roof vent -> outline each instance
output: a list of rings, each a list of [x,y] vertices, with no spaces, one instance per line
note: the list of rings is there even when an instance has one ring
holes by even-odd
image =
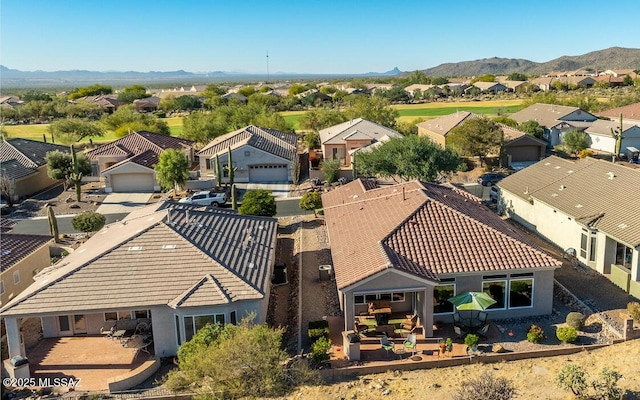
[[[162,248],[163,250],[174,249],[178,246],[175,244],[166,244],[168,245],[163,245]]]
[[[354,197],[353,198],[354,200],[358,198],[358,195],[356,194],[352,196]]]
[[[568,170],[567,173],[570,174],[574,173],[574,171],[572,170]]]
[[[527,185],[525,188],[524,194],[529,194],[529,188]]]
[[[130,246],[128,249],[128,251],[139,251],[143,250],[143,247],[141,246]]]
[[[553,193],[552,192],[551,197],[558,197],[558,194],[557,193]]]
[[[608,172],[607,175],[609,180],[613,180],[616,176],[613,172]]]
[[[577,208],[582,208],[585,207],[581,204],[578,204],[574,207]]]
[[[567,187],[564,185],[560,185],[559,190],[561,191],[565,189]]]
[[[619,228],[624,229],[628,227],[628,225],[624,223],[622,223],[618,225]]]

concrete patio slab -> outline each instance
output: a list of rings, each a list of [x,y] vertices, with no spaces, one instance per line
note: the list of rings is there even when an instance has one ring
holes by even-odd
[[[110,193],[103,201],[96,211],[101,214],[112,214],[129,213],[135,209],[148,204],[149,201],[153,194],[151,193]]]

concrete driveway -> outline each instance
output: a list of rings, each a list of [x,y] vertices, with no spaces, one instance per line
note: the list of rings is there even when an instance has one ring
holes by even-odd
[[[113,193],[106,196],[102,203],[98,208],[96,212],[103,214],[116,214],[129,213],[135,209],[148,204],[149,200],[154,193]]]
[[[236,188],[242,191],[260,189],[264,189],[272,192],[273,196],[276,198],[285,198],[289,197],[290,191],[290,184],[274,183],[236,183]]]

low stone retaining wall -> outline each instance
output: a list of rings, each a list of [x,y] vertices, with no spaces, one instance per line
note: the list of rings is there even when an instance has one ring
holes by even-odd
[[[155,373],[160,367],[160,362],[159,358],[154,357],[145,362],[140,366],[129,373],[118,376],[109,381],[108,386],[110,392],[115,392],[127,390],[143,382]]]
[[[608,344],[602,344],[600,345],[576,346],[545,350],[524,352],[514,352],[483,354],[472,356],[444,357],[436,360],[414,361],[407,359],[405,362],[376,365],[360,365],[341,368],[330,369],[321,371],[321,375],[325,381],[330,383],[336,381],[361,375],[381,373],[392,370],[408,371],[413,370],[437,368],[448,367],[480,363],[495,363],[503,361],[508,361],[573,354],[609,346]]]

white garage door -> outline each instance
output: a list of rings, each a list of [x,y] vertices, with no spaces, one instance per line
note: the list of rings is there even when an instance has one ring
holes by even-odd
[[[288,172],[287,165],[283,164],[262,164],[260,165],[255,165],[249,166],[249,182],[288,182]]]
[[[111,185],[113,192],[154,192],[154,185],[153,174],[147,173],[128,173],[124,174],[111,174]]]

